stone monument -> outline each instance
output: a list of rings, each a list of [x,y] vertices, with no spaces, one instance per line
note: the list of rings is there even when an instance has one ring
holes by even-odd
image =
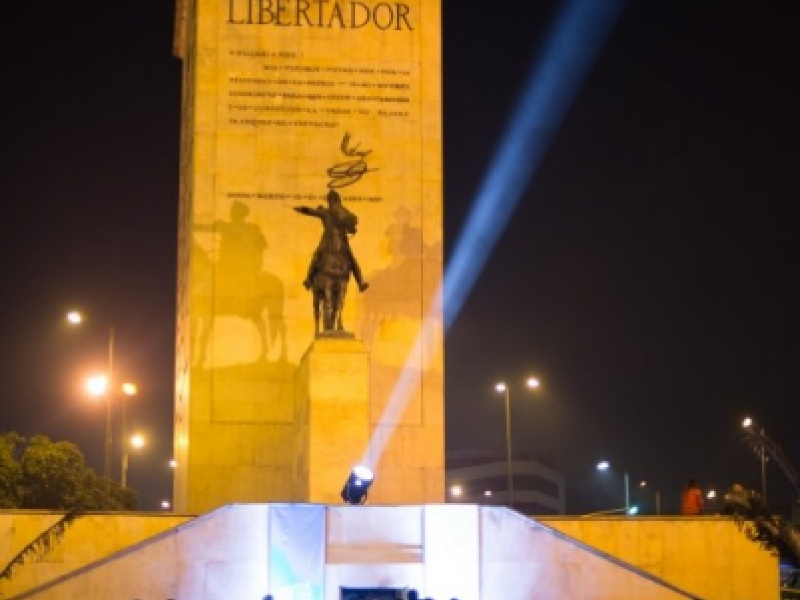
[[[443,374],[443,317],[438,295],[442,279],[442,169],[440,0],[177,0],[175,52],[183,64],[175,414],[175,510],[200,513],[231,502],[335,502],[351,467],[363,458],[377,473],[369,501],[394,504],[440,502],[444,497]],[[315,278],[319,264],[309,259],[320,238],[319,223],[302,215],[319,216],[333,196],[344,214],[357,215],[358,233],[345,232],[341,241],[355,284],[339,291]]]

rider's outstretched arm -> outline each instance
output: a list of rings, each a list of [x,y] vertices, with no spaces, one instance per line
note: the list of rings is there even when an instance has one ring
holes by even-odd
[[[313,216],[321,218],[325,215],[326,211],[323,207],[319,207],[315,209],[310,207],[304,206],[294,207],[294,210],[302,214],[309,216]]]

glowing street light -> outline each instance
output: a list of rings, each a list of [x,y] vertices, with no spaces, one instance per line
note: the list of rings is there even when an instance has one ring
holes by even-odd
[[[623,509],[628,515],[634,515],[638,513],[639,507],[630,505],[630,481],[628,472],[624,471],[624,482],[625,504],[624,508],[614,512],[622,512]],[[608,471],[611,467],[610,463],[606,460],[601,460],[596,465],[596,470],[603,472]],[[660,490],[654,490],[656,514],[661,514],[661,505]],[[640,480],[637,486],[641,489],[649,488],[647,480]]]
[[[86,384],[87,392],[92,396],[96,397],[105,395],[108,389],[108,378],[104,375],[95,375],[87,378]]]
[[[121,413],[122,425],[121,429],[122,449],[121,486],[126,488],[126,477],[128,456],[127,431],[127,398],[136,394],[138,390],[135,384],[126,382],[119,385],[115,382],[114,373],[115,330],[113,326],[108,329],[107,357],[107,372],[103,375],[93,377],[88,380],[87,387],[90,394],[94,396],[106,396],[106,420],[104,462],[104,475],[107,501],[110,502],[111,461],[112,451],[112,421],[113,405],[116,394],[121,393]],[[76,310],[67,312],[66,319],[69,324],[75,326],[82,325],[86,319],[83,313]]]
[[[105,431],[104,454],[104,473],[106,497],[107,503],[110,503],[111,453],[112,437],[111,425],[112,403],[110,391],[109,378],[105,375],[95,375],[88,378],[86,382],[86,387],[87,391],[91,396],[98,397],[105,397],[106,401],[106,416]]]
[[[94,378],[94,384],[89,384],[90,393],[94,395],[106,395],[107,399],[107,408],[105,442],[104,473],[106,492],[106,499],[110,504],[111,457],[112,439],[111,426],[112,404],[112,394],[109,390],[113,384],[114,350],[114,330],[113,326],[109,328],[108,339],[108,367],[105,376],[105,391],[101,393],[95,393],[99,388],[99,378]],[[83,315],[80,311],[74,310],[67,313],[66,318],[71,325],[81,325],[85,319]]]
[[[626,470],[624,474],[625,509],[626,513],[630,514],[630,493],[629,476]],[[596,464],[596,470],[603,472],[607,471],[610,467],[610,463],[606,460],[602,460]]]
[[[112,424],[111,420],[113,396],[113,388],[107,376],[102,374],[89,377],[86,381],[87,392],[94,397],[104,397],[106,402],[105,446],[104,455],[104,474],[107,490],[110,496],[109,483],[111,479],[110,469],[111,458]],[[129,383],[123,383],[120,388],[123,400],[123,441],[127,435],[125,428],[125,414],[124,410],[125,404],[124,398],[129,395],[135,394],[136,390],[135,384]],[[127,455],[127,444],[123,443],[121,478],[121,486],[126,487]]]
[[[742,428],[753,433],[760,429],[760,435],[752,436],[757,440],[753,442],[753,448],[760,460],[761,470],[762,498],[766,503],[767,491],[766,468],[767,457],[765,446],[763,442],[764,428],[757,428],[756,424],[750,416],[746,416],[742,422]]]
[[[162,500],[160,505],[162,509],[167,510],[168,510],[171,508],[171,504],[169,500]]]
[[[141,450],[146,444],[145,438],[140,434],[133,434],[123,447],[122,465],[121,474],[121,485],[124,489],[127,485],[127,476],[129,456],[128,449],[130,447],[136,450]]]
[[[654,491],[655,502],[656,514],[659,515],[661,514],[661,499],[659,489]],[[639,482],[639,487],[644,489],[648,487],[647,481],[643,480]]]
[[[509,506],[513,509],[514,503],[514,488],[512,458],[511,431],[510,408],[510,390],[508,385],[504,382],[500,382],[495,385],[495,390],[500,393],[504,394],[505,402],[506,436],[507,469],[507,473],[509,496]],[[538,389],[540,386],[540,381],[535,377],[529,377],[526,381],[526,386],[530,389]]]

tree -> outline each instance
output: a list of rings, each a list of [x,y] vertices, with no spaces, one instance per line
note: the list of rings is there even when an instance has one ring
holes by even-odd
[[[14,508],[19,506],[20,498],[21,469],[15,457],[15,454],[19,445],[25,440],[15,432],[0,434],[0,508]]]
[[[109,498],[106,493],[106,481],[85,465],[84,456],[75,444],[65,441],[53,442],[46,436],[38,435],[26,440],[14,432],[0,435],[0,508],[18,508],[57,509],[73,511],[100,510],[135,510],[137,498],[134,490],[121,488],[115,481],[108,482]]]
[[[20,459],[24,484],[23,501],[27,508],[55,508],[66,509],[87,504],[82,497],[85,489],[85,466],[82,453],[75,445],[69,442],[52,442],[45,436],[37,435],[30,439]]]

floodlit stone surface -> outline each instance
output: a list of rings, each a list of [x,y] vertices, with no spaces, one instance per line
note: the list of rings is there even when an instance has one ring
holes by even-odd
[[[36,546],[31,554],[27,554],[23,564],[12,566],[8,579],[0,579],[0,597],[7,598],[17,593],[51,581],[85,566],[106,558],[144,540],[184,523],[193,517],[161,513],[98,513],[78,516],[63,528],[63,532]],[[41,534],[46,532],[64,518],[64,513],[32,511],[0,511],[0,569],[4,569]]]
[[[324,339],[316,341],[302,359],[296,378],[295,402],[297,412],[296,421],[299,432],[293,448],[296,461],[295,480],[298,486],[296,497],[308,502],[329,503],[340,503],[340,492],[352,468],[358,464],[369,441],[369,357],[360,341],[342,339]]]
[[[726,517],[600,517],[579,519],[563,517],[540,517],[541,522],[685,589],[704,599],[725,600],[737,600],[743,598],[766,600],[777,598],[779,593],[778,560],[773,553],[747,538],[743,526]]]
[[[311,296],[302,284],[323,230],[319,220],[294,212],[295,206],[325,206],[328,189],[336,189],[360,223],[349,244],[370,286],[362,295],[351,280],[344,310],[344,327],[364,343],[368,359],[369,436],[383,441],[371,458],[381,473],[371,493],[376,501],[396,503],[436,502],[444,500],[443,373],[443,314],[435,297],[442,281],[443,246],[440,0],[409,0],[402,2],[247,2],[243,0],[177,1],[175,49],[185,65],[182,128],[175,419],[175,509],[201,513],[231,502],[295,501],[302,482],[293,479],[295,456],[285,451],[296,437],[308,435],[296,421],[295,379],[302,357],[315,340]]]

